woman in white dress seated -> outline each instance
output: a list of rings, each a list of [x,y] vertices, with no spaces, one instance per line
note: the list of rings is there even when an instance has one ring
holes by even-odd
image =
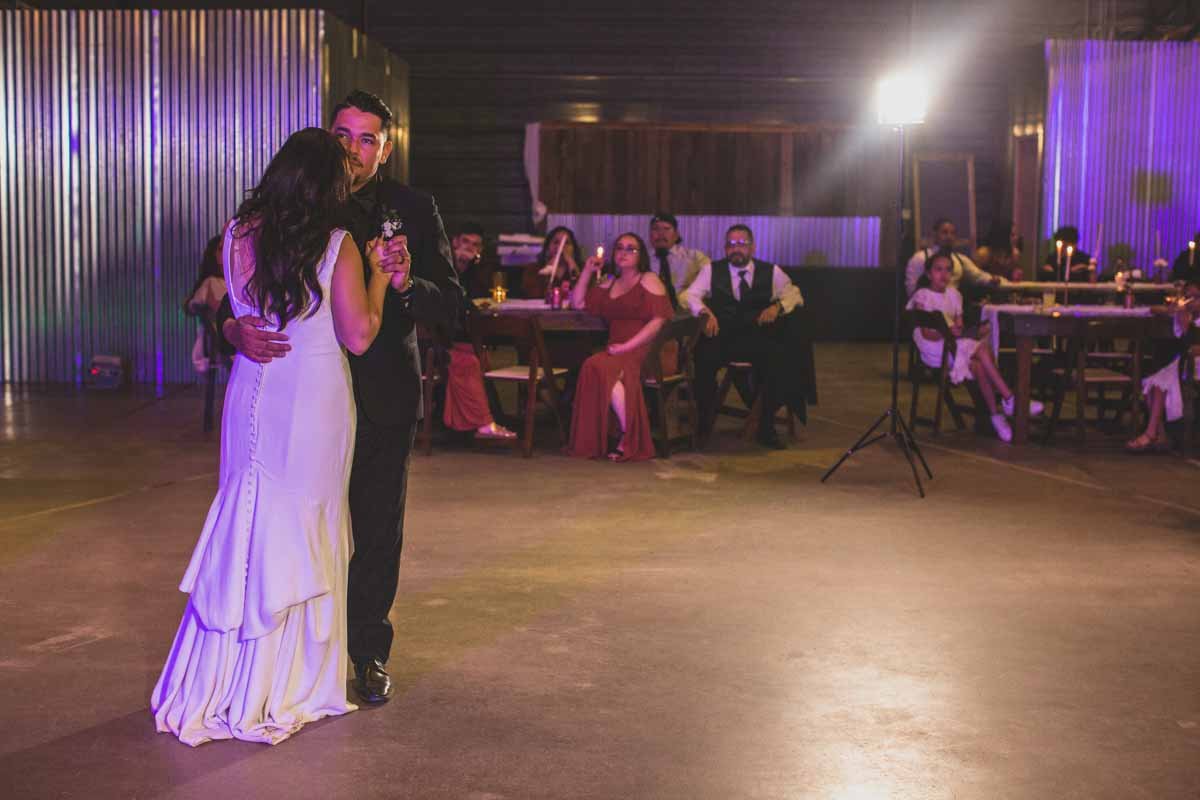
[[[1004,442],[1011,442],[1012,434],[1008,419],[1014,413],[1014,395],[1001,375],[987,346],[980,339],[963,337],[962,297],[958,290],[949,285],[953,269],[952,253],[940,249],[926,260],[925,273],[929,286],[916,290],[906,307],[911,310],[936,311],[944,315],[949,330],[957,338],[955,355],[950,368],[949,380],[955,385],[973,379],[977,381],[997,436]],[[912,334],[923,363],[934,369],[941,367],[945,344],[942,334],[934,329],[917,327]],[[1043,403],[1031,401],[1030,415],[1041,414]],[[997,404],[997,394],[1002,401]]]
[[[330,133],[310,127],[292,135],[273,158],[256,187],[225,230],[223,264],[234,315],[257,314],[290,336],[289,357],[260,365],[238,354],[232,369],[223,412],[219,487],[180,587],[190,597],[169,655],[150,702],[157,728],[190,745],[231,738],[276,744],[310,721],[356,709],[347,699],[346,582],[350,540],[347,495],[356,421],[350,374],[343,347],[361,355],[378,334],[389,276],[380,271],[377,242],[368,248],[369,279],[356,244],[335,224],[350,189],[346,152]]]

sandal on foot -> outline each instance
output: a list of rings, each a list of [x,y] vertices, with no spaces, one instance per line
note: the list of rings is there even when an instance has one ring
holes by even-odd
[[[1124,448],[1126,452],[1136,454],[1152,452],[1164,452],[1168,449],[1170,445],[1169,441],[1157,439],[1153,439],[1143,434],[1127,442]]]
[[[488,425],[483,426],[475,431],[474,436],[478,439],[487,439],[512,440],[516,438],[516,433],[497,423],[493,422]]]

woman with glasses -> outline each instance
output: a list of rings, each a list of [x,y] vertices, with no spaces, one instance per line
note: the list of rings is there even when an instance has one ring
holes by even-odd
[[[576,388],[568,453],[573,456],[593,458],[605,455],[613,461],[645,460],[655,456],[648,415],[641,388],[642,364],[658,332],[673,313],[665,288],[659,277],[651,272],[649,255],[643,240],[632,232],[617,237],[612,249],[613,276],[591,285],[603,266],[602,259],[594,256],[588,259],[572,294],[572,306],[603,317],[609,325],[609,343],[606,349],[589,357],[582,366]],[[615,417],[619,430],[610,431],[610,417]]]

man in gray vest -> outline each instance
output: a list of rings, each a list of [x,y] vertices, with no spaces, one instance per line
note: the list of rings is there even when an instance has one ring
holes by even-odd
[[[806,396],[811,389],[811,372],[806,370],[794,312],[803,302],[802,294],[780,267],[754,259],[754,237],[749,227],[739,224],[727,229],[724,258],[704,267],[680,298],[693,315],[704,317],[704,334],[695,351],[697,403],[700,411],[701,439],[711,431],[716,409],[716,372],[732,360],[752,363],[756,390],[763,398],[758,436],[759,443],[775,450],[784,448],[772,422],[779,406],[785,404],[803,421],[806,417]]]

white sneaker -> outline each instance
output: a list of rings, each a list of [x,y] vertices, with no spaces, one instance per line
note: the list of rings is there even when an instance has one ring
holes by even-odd
[[[1012,431],[1007,420],[1003,414],[993,414],[991,418],[992,425],[999,439],[1004,442],[1009,443],[1012,439]]]
[[[1011,396],[1002,400],[1002,408],[1004,415],[1009,417],[1013,416],[1015,407],[1015,396]],[[1039,416],[1044,410],[1044,404],[1035,400],[1030,400],[1029,411],[1030,416]]]

